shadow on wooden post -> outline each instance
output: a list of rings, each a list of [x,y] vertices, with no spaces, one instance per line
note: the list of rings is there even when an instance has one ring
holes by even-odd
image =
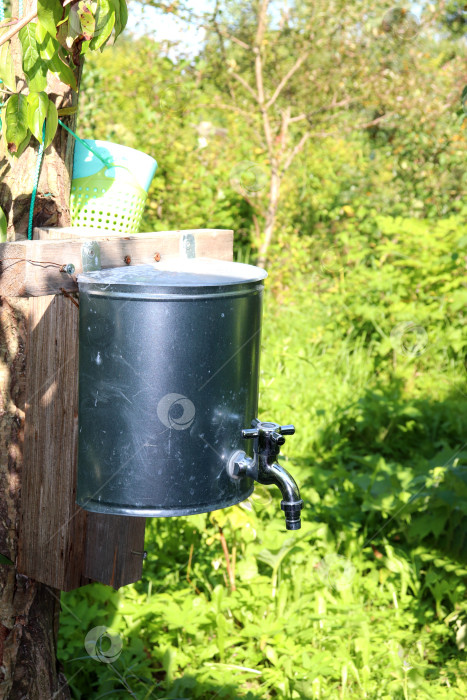
[[[144,547],[144,519],[128,517],[122,518],[88,513],[75,504],[76,492],[78,411],[78,309],[66,296],[48,295],[29,299],[29,328],[26,357],[26,406],[21,518],[18,559],[18,571],[57,589],[68,591],[95,580],[117,588],[141,578],[143,556],[135,556],[131,551],[142,552]]]

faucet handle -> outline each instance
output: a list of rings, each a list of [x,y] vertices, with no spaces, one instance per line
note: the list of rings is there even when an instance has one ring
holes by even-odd
[[[253,428],[249,429],[242,429],[242,437],[246,439],[249,439],[258,437],[259,433],[257,429]]]
[[[292,425],[285,425],[281,426],[275,423],[261,422],[257,419],[252,420],[252,428],[244,429],[242,431],[242,437],[246,439],[257,438],[262,429],[266,431],[273,443],[280,445],[284,445],[285,439],[281,436],[288,435],[293,435],[295,432],[295,427]]]
[[[285,437],[282,436],[280,432],[276,431],[274,431],[270,436],[271,441],[275,444],[279,446],[283,445],[285,442]]]

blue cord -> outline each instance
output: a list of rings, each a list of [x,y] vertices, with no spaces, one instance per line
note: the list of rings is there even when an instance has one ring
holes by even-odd
[[[105,159],[95,150],[90,146],[65,124],[64,124],[62,120],[58,119],[58,123],[69,133],[104,164],[108,167],[115,167],[112,159],[110,158]]]
[[[39,149],[36,164],[33,181],[33,189],[32,193],[29,213],[28,230],[28,240],[32,240],[33,228],[33,218],[35,201],[37,193],[40,173],[43,155],[45,138],[46,128],[46,120],[44,120],[42,139]]]

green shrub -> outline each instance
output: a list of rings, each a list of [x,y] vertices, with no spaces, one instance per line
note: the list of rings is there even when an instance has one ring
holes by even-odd
[[[148,521],[146,544],[148,556],[142,581],[116,592],[97,584],[64,595],[59,652],[76,698],[130,697],[143,698],[352,699],[463,699],[467,696],[467,664],[464,650],[467,627],[467,454],[466,289],[465,280],[467,228],[459,218],[429,222],[378,217],[360,229],[358,214],[344,218],[332,238],[323,234],[303,244],[284,235],[287,254],[278,250],[270,266],[266,292],[261,379],[261,417],[297,425],[297,434],[287,440],[284,461],[300,482],[305,503],[301,532],[285,533],[277,493],[263,486],[243,505],[208,515]],[[110,665],[87,657],[83,640],[89,630],[102,624],[123,643],[121,655]],[[235,560],[236,591],[230,590],[219,527]]]

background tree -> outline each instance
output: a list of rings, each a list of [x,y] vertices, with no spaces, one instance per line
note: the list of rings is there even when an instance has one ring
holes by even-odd
[[[243,158],[232,173],[231,181],[251,208],[255,225],[254,245],[262,265],[274,238],[284,182],[298,156],[317,149],[318,140],[337,139],[353,131],[364,130],[370,136],[395,131],[417,119],[423,124],[435,125],[459,97],[453,88],[447,102],[442,100],[440,87],[445,78],[459,78],[461,66],[455,59],[444,75],[429,57],[433,51],[439,56],[439,27],[446,14],[444,3],[418,7],[419,17],[404,8],[395,9],[390,1],[370,8],[362,1],[347,3],[337,0],[325,6],[321,2],[286,3],[261,0],[252,6],[241,3],[216,3],[212,12],[191,19],[206,28],[206,41],[198,63],[199,80],[185,113],[200,109],[200,101],[212,117],[212,107],[236,115],[245,146]],[[203,83],[210,85],[203,93]]]

